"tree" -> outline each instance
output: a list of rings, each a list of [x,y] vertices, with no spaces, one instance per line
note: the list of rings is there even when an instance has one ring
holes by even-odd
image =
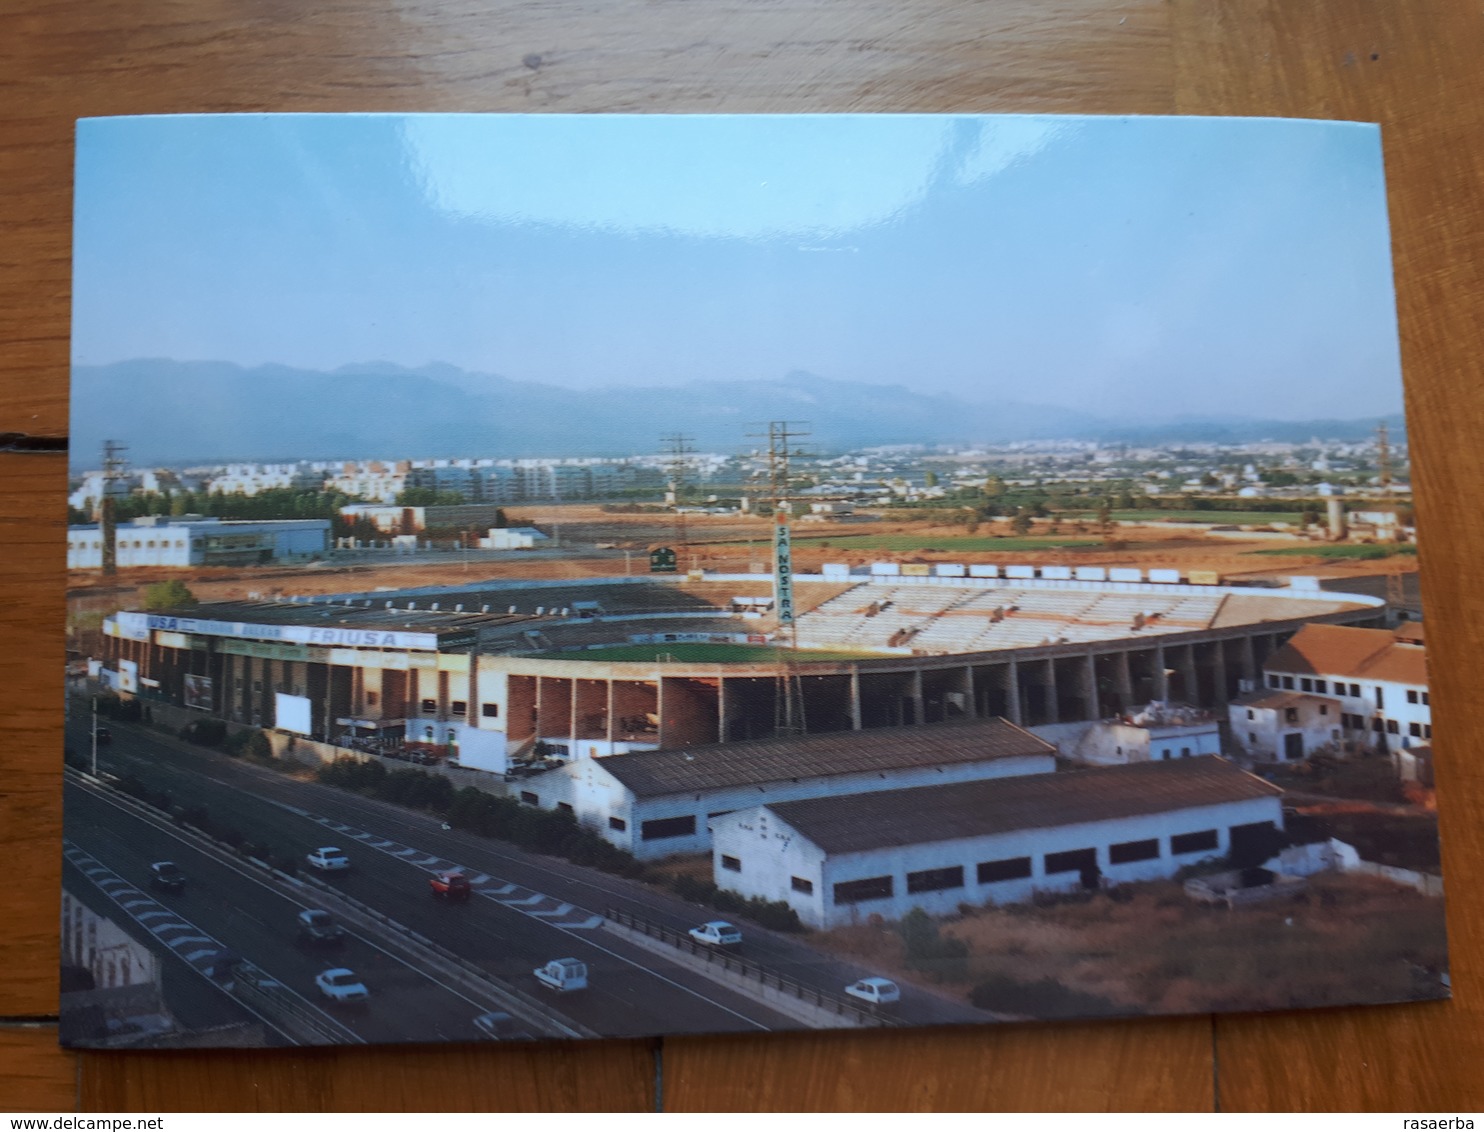
[[[149,611],[166,610],[196,606],[197,600],[192,592],[180,579],[173,579],[167,582],[156,583],[146,587],[144,595],[144,610]]]
[[[1022,537],[1029,534],[1032,529],[1032,517],[1028,510],[1022,507],[1018,509],[1014,517],[1011,521],[1011,529],[1017,535]]]
[[[938,486],[939,478],[936,472],[930,470],[925,472],[924,481],[926,487],[931,488]]]

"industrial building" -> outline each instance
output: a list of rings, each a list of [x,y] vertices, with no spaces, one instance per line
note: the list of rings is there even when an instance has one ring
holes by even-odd
[[[329,548],[330,520],[319,519],[268,521],[239,521],[214,518],[146,516],[115,527],[116,566],[121,567],[182,567],[303,562],[324,555]],[[99,524],[68,527],[68,569],[101,569],[104,539]]]
[[[1279,788],[1213,755],[1196,758],[764,804],[711,819],[715,883],[745,896],[787,902],[810,927],[827,928],[859,922],[873,915],[894,921],[915,907],[934,915],[953,913],[960,904],[1014,903],[1044,892],[1171,877],[1183,865],[1259,847],[1267,850],[1283,823]]]
[[[518,797],[530,804],[572,811],[581,824],[643,860],[710,849],[709,821],[727,812],[772,802],[1031,774],[1048,774],[1055,770],[1055,747],[1000,718],[974,722],[803,736],[584,758],[521,783]]]
[[[457,505],[403,506],[392,504],[350,504],[340,508],[340,514],[350,521],[363,520],[371,524],[380,532],[389,536],[414,535],[422,533],[430,528],[454,528],[460,530],[488,529],[501,521],[501,509],[493,504],[472,503]]]
[[[1110,765],[1191,757],[1221,753],[1220,725],[1214,713],[1187,705],[1167,704],[1156,702],[1114,718],[1096,722],[1064,753],[1078,761],[1096,765]]]
[[[1381,598],[1331,592],[1060,578],[1045,566],[1040,577],[800,577],[795,588],[801,643],[816,621],[851,633],[833,648],[839,659],[790,661],[785,679],[772,656],[750,657],[742,646],[767,644],[775,632],[770,575],[492,582],[286,601],[210,604],[178,616],[125,611],[105,620],[106,668],[132,664],[153,695],[246,724],[279,728],[275,692],[309,699],[308,732],[321,739],[368,733],[436,746],[467,764],[498,773],[541,748],[569,758],[772,738],[784,687],[796,702],[798,725],[811,734],[997,718],[1025,727],[1103,720],[1155,699],[1213,709],[1226,704],[1294,634],[1314,621],[1381,625],[1387,612]],[[724,645],[716,660],[676,659],[671,645]],[[931,650],[889,643],[909,627]],[[187,702],[186,676],[197,690]],[[625,659],[607,659],[616,645]]]
[[[1286,760],[1305,757],[1320,746],[1348,743],[1389,750],[1430,744],[1432,732],[1425,649],[1416,626],[1406,623],[1397,630],[1314,624],[1303,627],[1263,662],[1263,687],[1269,695],[1237,696],[1229,706],[1233,738],[1253,757]],[[1265,712],[1277,713],[1270,721]]]

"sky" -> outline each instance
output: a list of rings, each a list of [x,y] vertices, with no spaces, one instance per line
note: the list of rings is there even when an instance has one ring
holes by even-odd
[[[571,388],[779,379],[793,370],[991,402],[998,397],[1135,420],[1180,417],[1353,418],[1401,411],[1400,371],[1379,130],[1366,124],[1244,119],[945,116],[239,115],[85,119],[77,127],[73,363],[91,365],[149,357],[328,369],[380,360],[414,368],[434,363]]]

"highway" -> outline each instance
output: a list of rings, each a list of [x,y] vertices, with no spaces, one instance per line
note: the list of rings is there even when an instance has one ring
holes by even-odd
[[[681,931],[718,914],[651,888],[458,830],[444,830],[438,819],[219,755],[144,728],[110,723],[115,742],[99,750],[101,770],[135,775],[152,788],[169,790],[176,805],[203,804],[217,820],[229,820],[253,840],[268,843],[276,853],[298,857],[319,845],[339,845],[355,865],[348,874],[316,874],[305,881],[325,884],[435,942],[523,992],[541,994],[530,971],[551,958],[571,955],[590,964],[591,989],[578,995],[550,996],[555,1010],[598,1033],[615,1036],[800,1028],[801,1023],[599,927],[602,910],[612,906]],[[870,972],[821,954],[795,938],[746,925],[746,958],[837,997],[848,983]],[[986,1022],[993,1016],[931,992],[908,987],[893,1014],[904,1023]],[[476,897],[463,906],[430,898],[426,880],[432,869],[459,866],[475,880]],[[67,738],[75,750],[87,751],[87,718],[74,711]]]

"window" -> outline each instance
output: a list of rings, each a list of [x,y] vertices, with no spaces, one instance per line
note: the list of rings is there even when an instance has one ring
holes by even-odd
[[[609,817],[608,821],[608,825],[611,830],[619,832],[626,832],[627,825],[625,820],[617,817]]]
[[[420,708],[423,713],[434,713],[437,709],[437,701],[432,698],[423,698],[420,702]]]
[[[1293,690],[1295,686],[1294,678],[1291,676],[1285,676],[1282,678],[1283,682],[1283,688],[1287,690]]]
[[[1298,710],[1292,706],[1285,709],[1285,721],[1288,723],[1298,723]]]
[[[1421,703],[1425,706],[1430,706],[1430,695],[1428,691],[1425,690],[1421,692]]]
[[[1359,698],[1361,693],[1359,685],[1353,683],[1349,685],[1349,693],[1352,698]]]
[[[908,893],[914,893],[949,890],[964,887],[964,873],[961,865],[908,873],[906,877]]]
[[[1306,692],[1312,692],[1314,689],[1313,680],[1309,678],[1301,678],[1299,682],[1300,690]]]
[[[1328,709],[1326,704],[1320,704],[1318,710],[1318,714],[1321,716],[1328,716]]]
[[[729,810],[725,811],[710,812],[707,815],[708,820],[727,815],[728,814],[735,811]]]
[[[1318,693],[1327,694],[1328,690],[1327,681],[1322,679],[1316,679],[1314,682],[1315,689]]]
[[[1255,745],[1257,741],[1256,733],[1248,732],[1248,738],[1249,744]]]
[[[1213,850],[1218,847],[1218,834],[1215,829],[1171,836],[1171,855],[1178,855],[1195,852]]]
[[[531,805],[539,805],[539,797],[536,793],[528,791],[522,791],[520,795],[520,802]]]
[[[1281,686],[1281,681],[1279,676],[1275,674],[1269,674],[1267,678],[1269,687],[1278,688]]]
[[[1376,707],[1378,711],[1384,710],[1384,689],[1380,686],[1375,686],[1375,693]]]
[[[1045,871],[1047,875],[1068,872],[1079,872],[1084,868],[1096,864],[1095,849],[1082,849],[1049,854],[1045,858]]]
[[[1255,712],[1251,709],[1247,709],[1247,720],[1255,720]]]
[[[570,814],[574,812],[573,808],[569,803],[563,802],[559,802],[557,805],[557,809]]]
[[[1191,755],[1191,749],[1187,747],[1181,747],[1181,758],[1189,758]]]
[[[499,703],[484,703],[481,707],[481,713],[484,718],[499,718]]]
[[[1414,722],[1409,724],[1409,735],[1413,737],[1420,738],[1422,737],[1422,726],[1418,723]]]
[[[375,691],[369,690],[365,694],[365,701],[368,706],[376,706],[379,701],[379,693]]]
[[[1379,717],[1374,717],[1371,722],[1371,727],[1374,732],[1381,732],[1383,729],[1383,720]]]
[[[450,707],[451,714],[455,715],[462,716],[467,714],[467,705],[466,701],[452,701]]]
[[[1406,693],[1407,702],[1411,704],[1415,704],[1419,703],[1419,693],[1414,689],[1408,689]]]
[[[890,875],[834,884],[834,900],[836,904],[852,904],[875,900],[892,898],[894,890],[893,879]]]
[[[741,866],[740,859],[736,857],[723,854],[720,858],[721,867],[726,870],[736,872],[741,872]]]
[[[1150,839],[1109,845],[1109,859],[1111,864],[1119,864],[1154,859],[1160,856],[1159,839]]]
[[[793,891],[806,895],[812,895],[814,888],[812,881],[794,875],[791,879],[791,887]]]
[[[1388,719],[1386,722],[1386,730],[1388,734],[1399,734],[1399,722],[1393,719]]]
[[[695,835],[696,829],[696,820],[693,814],[681,817],[659,819],[643,822],[641,826],[641,839],[646,840],[655,840]]]
[[[1432,734],[1432,729],[1430,724],[1424,724],[1423,726],[1424,736],[1422,736],[1430,741]]]
[[[1032,874],[1032,864],[1030,856],[982,862],[977,865],[977,879],[980,884],[994,883],[1007,880],[1029,878]]]

